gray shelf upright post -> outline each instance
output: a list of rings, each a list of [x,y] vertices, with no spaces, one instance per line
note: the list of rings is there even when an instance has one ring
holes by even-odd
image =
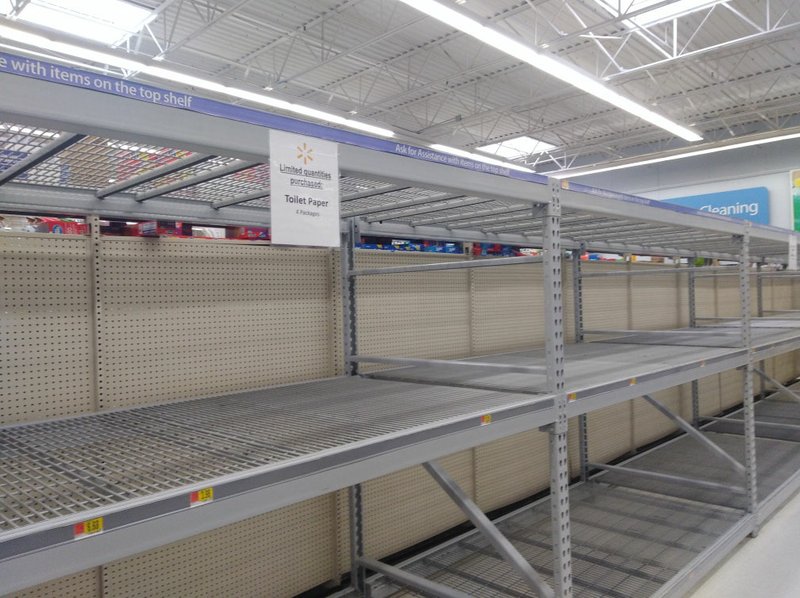
[[[763,292],[763,277],[761,276],[762,262],[758,261],[756,265],[756,281],[757,303],[757,316],[760,318],[764,317]],[[766,380],[761,376],[759,376],[759,396],[764,397],[766,393]],[[759,364],[759,370],[765,370],[766,364],[763,360]]]
[[[764,317],[763,294],[763,285],[761,273],[762,267],[762,263],[760,260],[756,265],[756,279],[757,301],[757,317]]]
[[[552,537],[554,555],[553,572],[555,594],[560,598],[570,598],[572,594],[572,572],[569,497],[569,480],[567,397],[565,390],[564,363],[564,333],[563,320],[561,222],[560,181],[551,178],[551,200],[547,205],[544,233],[544,246],[545,346],[548,391],[554,394],[555,421],[549,429]]]
[[[744,369],[743,397],[744,413],[745,469],[747,500],[747,510],[753,519],[751,535],[755,536],[758,532],[758,507],[756,465],[754,395],[753,377],[754,369],[753,352],[751,338],[751,303],[749,246],[750,240],[750,222],[745,222],[744,233],[738,237],[740,248],[739,273],[740,298],[741,302],[741,341],[748,354],[748,362]]]
[[[696,255],[694,259],[690,258],[687,287],[688,293],[689,327],[694,329],[697,325],[696,304]],[[699,398],[699,383],[696,379],[691,381],[692,425],[696,428],[700,426]]]
[[[357,354],[356,303],[356,279],[350,273],[355,267],[355,249],[357,229],[355,219],[351,218],[346,221],[346,232],[342,233],[342,242],[340,247],[342,292],[343,336],[344,356]],[[363,499],[361,483],[348,488],[351,566],[351,586],[360,595],[366,595],[366,572],[361,562],[364,556],[363,525]],[[345,376],[354,376],[358,374],[358,363],[344,359]]]
[[[572,274],[575,342],[584,343],[583,301],[582,284],[582,265],[581,258],[586,250],[586,244],[581,242],[578,249],[572,252]],[[579,456],[580,460],[580,477],[585,483],[588,479],[589,465],[588,444],[588,422],[586,413],[582,413],[578,417]]]
[[[344,356],[357,355],[356,312],[356,277],[349,275],[355,268],[355,249],[357,229],[355,219],[351,218],[346,221],[346,232],[342,232],[342,241],[340,250],[341,264],[343,331]],[[345,360],[345,375],[358,375],[358,363]]]

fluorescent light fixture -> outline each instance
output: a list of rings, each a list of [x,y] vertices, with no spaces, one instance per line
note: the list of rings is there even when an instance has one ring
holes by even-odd
[[[713,147],[649,158],[621,164],[612,164],[595,168],[589,167],[586,171],[579,168],[573,170],[553,171],[544,174],[558,179],[571,178],[635,167],[688,158],[720,152],[800,138],[800,132],[755,139]]]
[[[26,136],[39,137],[49,139],[55,139],[60,137],[60,134],[56,132],[39,129],[32,127],[25,127],[17,125],[4,125],[0,124],[0,132],[5,131]]]
[[[670,20],[708,8],[727,1],[728,0],[676,0],[670,3],[651,10],[646,9],[664,2],[662,0],[629,0],[626,4],[625,13],[646,11],[625,21],[631,29],[631,23],[639,27],[646,27]],[[621,10],[617,0],[594,0],[594,2],[613,16],[619,16]]]
[[[161,150],[120,142],[107,141],[105,146],[116,149],[133,152],[144,153],[156,155],[164,153],[169,150]]]
[[[480,22],[466,13],[433,0],[399,0],[423,13],[463,32],[558,79],[669,132],[687,141],[698,141],[703,138],[695,132],[672,121],[665,117],[622,95],[573,66],[552,56],[543,54]]]
[[[338,124],[349,128],[384,137],[394,137],[395,133],[388,129],[283,100],[259,93],[232,87],[170,69],[127,58],[111,52],[99,51],[68,43],[52,40],[42,35],[25,31],[0,23],[0,37],[16,42],[97,63],[116,67],[134,73],[142,73],[168,82],[181,84],[274,108],[320,120]]]
[[[557,147],[553,145],[527,136],[522,136],[515,138],[506,140],[502,142],[479,147],[476,148],[477,150],[511,160],[515,160],[529,155],[538,154],[550,151]]]
[[[525,172],[533,173],[534,171],[523,166],[495,159],[456,148],[440,144],[430,144],[431,149],[465,158],[514,170]]]
[[[51,40],[42,35],[20,30],[4,24],[0,24],[0,36],[4,38],[15,42],[33,46],[97,63],[104,64],[130,71],[139,71],[145,68],[145,64],[141,62],[103,51],[99,51],[67,43]]]
[[[109,46],[121,44],[155,18],[151,10],[120,0],[30,0],[18,14],[17,19],[21,21],[67,33]]]

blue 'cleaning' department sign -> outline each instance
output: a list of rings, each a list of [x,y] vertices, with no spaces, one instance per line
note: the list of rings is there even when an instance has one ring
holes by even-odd
[[[769,202],[769,193],[767,187],[755,187],[746,189],[666,199],[665,202],[725,216],[747,220],[755,223],[768,225],[770,221]]]

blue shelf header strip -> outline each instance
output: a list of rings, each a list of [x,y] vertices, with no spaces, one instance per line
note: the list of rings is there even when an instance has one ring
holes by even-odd
[[[0,52],[0,72],[91,90],[136,100],[251,124],[268,128],[296,133],[373,150],[495,175],[507,177],[538,184],[548,184],[548,177],[539,174],[522,172],[440,152],[431,149],[374,137],[275,114],[137,82],[22,56]],[[566,189],[590,195],[731,222],[740,222],[735,219],[690,208],[596,188],[564,180],[562,186]],[[791,231],[761,224],[761,228],[791,233]]]

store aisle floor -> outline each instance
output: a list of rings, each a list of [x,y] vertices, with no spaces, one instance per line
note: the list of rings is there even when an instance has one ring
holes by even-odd
[[[765,596],[772,598],[796,598],[800,596],[800,564],[797,556],[800,552],[800,493],[796,495],[763,526],[757,538],[751,538],[742,543],[734,553],[714,571],[690,598],[755,598]]]

